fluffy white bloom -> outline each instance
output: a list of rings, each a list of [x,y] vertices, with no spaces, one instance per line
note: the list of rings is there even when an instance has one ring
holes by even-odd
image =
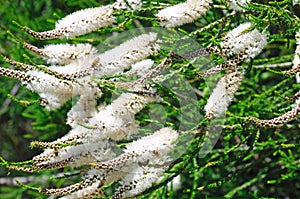
[[[154,183],[158,180],[167,167],[168,166],[163,165],[169,160],[167,155],[173,148],[173,143],[178,137],[178,133],[170,128],[164,128],[157,131],[153,134],[142,138],[127,145],[124,154],[120,160],[120,165],[124,165],[122,163],[124,160],[124,155],[128,153],[128,157],[124,161],[128,161],[128,164],[133,164],[133,167],[127,167],[128,171],[124,178],[121,181],[121,186],[114,195],[113,198],[121,198],[126,195],[127,196],[134,196],[148,188]],[[138,158],[134,162],[133,159],[129,158],[132,153]],[[118,158],[116,158],[114,162],[118,164]],[[120,168],[120,170],[124,171],[124,168]]]
[[[90,73],[92,73],[92,65],[96,55],[88,55],[73,61],[66,65],[53,65],[49,67],[48,68],[61,74],[66,75],[70,75],[83,72],[86,70],[90,70]],[[80,81],[81,78],[75,78],[75,79]],[[88,73],[87,73],[88,75],[90,74]]]
[[[129,10],[133,9],[134,10],[141,8],[142,4],[142,1],[140,0],[127,0],[127,3],[123,0],[117,0],[113,5],[114,9],[119,10],[123,10],[121,9],[125,10],[125,9]],[[128,5],[126,4],[128,3]]]
[[[24,46],[35,53],[43,57],[47,62],[47,63],[54,64],[59,64],[63,65],[65,64],[69,64],[73,61],[84,57],[90,55],[96,54],[97,53],[97,49],[92,46],[93,45],[87,43],[73,44],[54,44],[46,45],[44,48],[40,49],[28,43],[25,43]]]
[[[83,35],[90,32],[94,31],[102,27],[104,27],[108,26],[112,24],[114,20],[114,18],[112,14],[113,13],[113,9],[112,5],[109,5],[105,6],[99,6],[101,7],[83,9],[68,15],[62,19],[57,22],[55,28],[57,30],[62,30],[63,34],[67,37],[73,37]]]
[[[230,31],[225,37],[225,41],[220,44],[222,48],[222,51],[229,56],[233,55],[234,54],[236,55],[240,53],[243,53],[244,58],[247,61],[252,58],[253,58],[259,54],[266,45],[267,43],[267,38],[268,40],[267,34],[263,33],[260,33],[257,29],[249,30],[251,26],[251,22],[247,22],[245,23],[240,25],[236,28]]]
[[[205,109],[206,113],[205,117],[209,118],[216,117],[223,115],[227,109],[227,108],[231,102],[234,96],[234,94],[238,88],[242,79],[243,79],[243,72],[237,71],[233,72],[232,72],[225,74],[225,76],[220,79],[209,98],[207,104],[205,105]]]
[[[98,141],[96,142],[87,142],[80,144],[68,146],[57,149],[46,149],[42,154],[38,155],[33,158],[34,162],[34,166],[39,169],[44,169],[61,168],[66,166],[77,167],[90,163],[98,161],[104,161],[113,158],[115,155],[112,149],[112,143],[107,140]],[[74,128],[69,134],[60,139],[54,142],[58,143],[60,141],[64,140],[68,137],[74,136]],[[75,129],[78,131],[80,129]]]
[[[59,79],[54,76],[48,74],[34,69],[27,72],[4,68],[0,68],[0,75],[6,76],[12,78],[20,80],[23,85],[25,85],[30,90],[39,94],[41,98],[40,99],[41,105],[45,106],[47,110],[52,110],[60,107],[67,101],[71,99],[74,88],[74,86],[79,85],[76,83],[72,83],[72,82]],[[33,66],[28,65],[25,67],[31,67],[36,68]]]
[[[147,103],[158,100],[156,97],[145,96],[140,96],[136,94],[122,94],[118,99],[114,100],[112,104],[103,109],[92,118],[89,121],[88,125],[96,125],[97,129],[90,129],[77,125],[73,126],[73,129],[65,136],[53,142],[47,144],[47,146],[54,146],[60,143],[68,143],[72,142],[78,144],[64,147],[58,150],[52,149],[47,149],[41,154],[34,158],[35,162],[40,162],[44,165],[51,163],[67,161],[65,162],[72,166],[80,166],[85,163],[93,162],[97,161],[104,160],[111,156],[110,152],[111,148],[107,138],[110,138],[116,140],[122,139],[132,134],[137,133],[137,126],[134,120],[134,115],[142,109]]]
[[[70,111],[68,112],[67,117],[67,124],[72,125],[70,126],[76,125],[77,122],[85,122],[96,112],[97,104],[97,99],[101,97],[102,93],[97,87],[90,87],[92,88],[87,87],[86,91],[88,92],[84,94],[84,89],[78,96],[74,96],[75,100],[73,102],[72,100],[73,105]],[[79,97],[78,101],[75,99]],[[89,93],[95,93],[91,95]],[[73,96],[72,99],[73,100]]]
[[[144,76],[148,71],[149,73],[149,71],[154,64],[154,61],[150,59],[146,59],[141,61],[140,61],[136,63],[131,66],[131,70],[126,73],[127,77],[129,75],[137,74],[140,77]]]
[[[96,83],[92,81],[91,76],[93,74],[93,70],[92,66],[95,56],[90,55],[74,61],[67,65],[63,66],[52,66],[48,68],[59,73],[63,76],[74,76],[79,75],[79,77],[74,79],[77,81],[71,81],[73,80],[67,81],[72,84],[73,88],[72,89],[72,95],[68,98],[72,100],[73,105],[72,108],[68,113],[67,123],[71,125],[75,122],[81,121],[86,119],[92,116],[92,115],[96,110],[97,99],[98,99],[102,96],[102,92]],[[80,77],[80,74],[86,74],[82,77]]]
[[[76,183],[69,186],[55,189],[45,189],[41,190],[41,192],[52,196],[64,196],[63,199],[77,199],[86,198],[91,199],[93,198],[102,196],[102,193],[101,189],[105,182],[108,180],[112,181],[113,180],[118,179],[115,177],[114,179],[110,176],[107,176],[107,172],[98,171],[94,169],[90,169],[87,173],[83,178],[84,179],[80,182]]]
[[[130,93],[124,93],[110,104],[110,105],[106,107],[94,116],[96,121],[96,124],[101,131],[101,134],[96,136],[97,135],[90,134],[89,136],[101,138],[99,137],[108,137],[114,140],[118,140],[123,139],[127,137],[132,134],[137,133],[137,127],[134,120],[134,115],[143,109],[148,103],[161,100],[160,98],[153,96],[144,96],[136,94]]]
[[[70,63],[70,64],[63,66],[54,66],[48,67],[51,71],[58,72],[61,76],[62,80],[54,76],[41,71],[35,70],[28,71],[27,74],[37,78],[35,78],[28,83],[26,81],[27,88],[33,91],[38,93],[45,103],[45,107],[49,110],[57,109],[67,102],[69,100],[78,96],[82,97],[82,99],[79,99],[80,103],[77,103],[77,107],[73,105],[72,111],[67,115],[75,118],[81,116],[82,118],[90,116],[91,112],[95,110],[96,98],[100,98],[102,94],[95,82],[92,82],[89,76],[84,77],[80,78],[75,81],[69,80],[63,80],[66,75],[79,73],[78,74],[91,66],[93,58],[87,57],[88,58],[83,58]],[[67,119],[71,121],[73,119],[69,118]]]
[[[42,50],[43,50],[45,55],[45,59],[48,63],[55,64],[69,64],[73,61],[82,58],[86,56],[96,54],[98,49],[94,48],[91,44],[85,43],[87,44],[53,44],[45,46]]]
[[[66,196],[59,198],[62,199],[75,199],[90,198],[88,199],[103,197],[102,193],[102,189],[103,185],[113,183],[111,182],[117,181],[125,176],[126,173],[114,170],[115,171],[107,171],[92,169],[90,169],[83,178],[83,182],[80,182],[80,185],[74,188],[74,185],[70,185],[69,187],[61,188],[69,191],[65,191],[63,195],[67,195]],[[54,189],[54,193],[57,189]]]
[[[238,0],[240,1],[234,0],[227,0],[227,3],[230,8],[236,11],[244,11],[244,9],[240,6],[247,7],[247,5],[250,1],[251,3],[251,0]]]
[[[86,34],[90,32],[98,30],[100,28],[105,27],[110,25],[114,22],[113,9],[113,5],[105,5],[107,6],[102,6],[94,8],[89,8],[77,11],[68,15],[57,22],[55,26],[55,29],[43,32],[36,32],[32,30],[27,27],[23,27],[25,31],[35,37],[41,39],[49,39],[67,37],[74,37]]]
[[[132,143],[127,145],[124,153],[117,157],[111,160],[105,162],[95,163],[94,167],[98,169],[112,169],[121,171],[126,172],[131,172],[133,167],[150,164],[150,165],[155,162],[158,164],[160,160],[162,164],[166,163],[167,159],[170,160],[167,155],[173,148],[173,143],[178,137],[178,133],[170,128],[162,128],[153,134],[132,142]]]
[[[296,38],[297,46],[295,52],[295,54],[293,62],[293,68],[299,67],[298,66],[300,63],[300,57],[299,59],[300,53],[300,29],[296,34]],[[300,75],[299,71],[296,75],[296,82],[299,83],[300,83]]]
[[[180,26],[184,24],[193,22],[206,12],[210,7],[211,0],[187,0],[186,2],[180,3],[179,4],[164,8],[157,13],[156,16],[160,22],[161,25],[167,27],[175,27]]]
[[[149,152],[158,152],[154,154],[157,158],[158,157],[162,156],[167,154],[166,153],[170,151],[170,148],[173,142],[177,139],[178,135],[178,133],[170,128],[163,128],[150,135],[142,138],[127,145],[126,148],[125,153],[131,153],[133,152],[142,156],[147,156],[146,153]]]
[[[85,124],[88,126],[93,126],[95,129],[89,129],[76,125],[73,126],[74,129],[68,134],[61,138],[56,141],[52,142],[52,144],[63,142],[70,142],[70,141],[78,143],[95,143],[104,139],[110,138],[116,140],[118,140],[126,138],[130,135],[137,133],[137,126],[134,119],[135,114],[144,108],[146,104],[156,101],[160,101],[160,98],[153,96],[142,96],[137,94],[129,93],[124,93],[120,96],[109,105],[101,109],[100,111],[93,113],[93,117]],[[75,146],[80,147],[80,144]]]
[[[61,50],[59,45],[51,45],[47,51],[52,51],[52,54],[55,54],[57,48],[57,55],[53,56],[64,56],[66,59],[71,54],[75,55],[76,51],[78,57],[82,54],[82,58],[75,60],[64,66],[52,66],[48,68],[60,74],[62,78],[68,75],[79,75],[85,71],[91,70],[92,74],[80,78],[76,78],[76,82],[62,80],[52,75],[50,75],[40,71],[29,71],[28,74],[36,78],[29,83],[27,83],[27,87],[31,90],[38,93],[45,103],[47,109],[52,110],[60,107],[67,101],[77,96],[80,96],[79,103],[76,104],[68,114],[68,123],[71,124],[75,121],[89,117],[95,110],[96,98],[101,97],[101,92],[96,84],[91,81],[91,75],[95,77],[100,77],[106,75],[113,75],[123,71],[126,68],[152,54],[156,53],[159,49],[158,41],[156,33],[149,33],[140,35],[122,44],[111,50],[99,55],[89,54],[93,49],[88,46],[87,49],[92,49],[89,51],[84,50],[80,51],[78,45],[74,48],[71,47],[75,52],[68,54],[62,52],[68,48]],[[96,59],[101,60],[95,65],[94,63]],[[92,67],[98,67],[94,73]],[[84,54],[88,54],[85,57]]]
[[[27,74],[29,74],[37,78],[28,83],[26,83],[28,89],[39,94],[41,98],[45,99],[45,106],[48,110],[52,110],[58,108],[64,104],[67,101],[71,99],[73,90],[73,85],[69,82],[60,80],[55,77],[40,71],[28,71]]]
[[[124,151],[124,153],[118,157],[107,161],[104,163],[113,167],[102,167],[101,170],[90,169],[80,184],[81,188],[77,189],[78,185],[71,185],[68,189],[68,187],[61,189],[70,190],[64,192],[65,194],[72,193],[62,198],[66,199],[69,198],[88,198],[88,196],[99,196],[101,193],[101,188],[104,184],[108,184],[114,181],[117,181],[121,179],[121,186],[112,198],[119,198],[125,195],[129,195],[132,196],[137,194],[149,187],[158,180],[167,167],[164,165],[168,159],[166,155],[173,149],[173,143],[178,137],[178,133],[169,128],[164,128],[151,135],[142,138],[129,144]],[[134,161],[130,156],[134,152],[138,157],[138,161]],[[50,192],[57,195],[62,191],[54,190]],[[99,163],[95,163],[96,166]]]
[[[142,192],[153,185],[159,178],[163,173],[166,169],[163,167],[158,167],[144,166],[142,167],[136,167],[121,180],[121,182],[122,186],[118,188],[114,195],[111,199],[116,199],[135,196]]]
[[[98,56],[99,60],[98,67],[97,71],[95,71],[95,77],[99,77],[107,75],[114,75],[120,72],[129,67],[133,64],[139,61],[144,59],[150,55],[157,53],[160,48],[158,43],[160,42],[157,38],[157,34],[152,32],[140,35],[123,43],[116,47],[103,53]]]

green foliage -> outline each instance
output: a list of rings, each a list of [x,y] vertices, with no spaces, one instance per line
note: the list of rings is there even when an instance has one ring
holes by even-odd
[[[222,133],[215,147],[204,157],[199,157],[199,151],[204,142],[205,128],[208,122],[203,116],[199,122],[198,130],[192,143],[184,154],[170,167],[165,178],[155,186],[145,191],[141,198],[252,198],[297,198],[300,194],[300,183],[299,179],[300,163],[300,149],[299,145],[300,131],[299,119],[283,126],[278,129],[261,129],[250,124],[244,117],[251,116],[267,119],[279,116],[290,110],[294,102],[286,98],[292,96],[299,91],[300,85],[296,84],[293,76],[285,76],[279,72],[283,68],[268,69],[268,65],[291,62],[294,56],[295,44],[294,34],[300,29],[300,21],[297,15],[299,9],[298,5],[292,6],[292,0],[278,1],[253,1],[244,13],[233,13],[226,18],[222,10],[230,8],[224,7],[224,1],[216,0],[211,8],[203,18],[198,19],[194,24],[188,24],[175,29],[181,33],[193,38],[202,46],[218,45],[222,39],[221,35],[246,20],[250,20],[255,28],[268,33],[269,37],[269,42],[264,52],[250,63],[243,65],[248,69],[246,75],[227,112],[227,116]],[[39,95],[30,92],[16,81],[0,76],[0,156],[9,162],[16,161],[24,161],[32,158],[38,151],[29,148],[31,141],[36,140],[40,141],[53,140],[67,133],[69,128],[65,123],[66,114],[71,106],[71,101],[58,110],[49,112],[38,104]],[[68,0],[56,1],[44,0],[36,1],[30,0],[18,1],[8,0],[0,3],[0,53],[13,59],[26,62],[43,63],[41,59],[22,47],[17,38],[27,41],[37,46],[47,44],[48,40],[42,43],[26,35],[13,21],[39,31],[49,30],[54,27],[55,21],[69,13],[84,8],[107,4],[113,1],[103,1],[86,0],[82,1]],[[182,1],[145,0],[143,8],[137,12],[122,12],[116,14],[117,20],[116,26],[103,29],[87,35],[68,40],[73,43],[86,41],[98,46],[105,47],[102,41],[110,36],[112,32],[120,32],[136,28],[153,27],[160,26],[153,15],[166,4],[174,4]],[[197,77],[198,68],[184,60],[173,61],[171,68],[179,71],[195,87],[204,92],[203,96],[197,95],[199,101],[195,102],[202,113],[209,95],[205,82]],[[46,171],[34,176],[35,180],[25,185],[31,187],[47,187],[60,187],[77,182],[77,178],[49,180],[56,171]],[[26,187],[11,185],[0,185],[1,198],[5,199],[18,198],[48,198]],[[166,123],[176,125],[178,109],[170,104],[162,104],[166,111]],[[182,182],[181,189],[174,191],[169,189],[167,185],[177,174],[181,175]],[[151,122],[147,119],[147,108],[136,116],[136,120],[142,127]],[[176,101],[174,93],[166,93],[162,85],[157,85],[159,92],[163,93],[167,101]],[[8,177],[28,177],[32,174],[11,171]],[[107,96],[116,89],[109,84],[102,84]],[[0,166],[0,179],[5,178],[8,171]],[[74,172],[69,168],[65,168],[65,172]],[[1,63],[1,66],[10,67],[6,63]],[[42,176],[49,176],[46,182]],[[157,123],[157,128],[161,128],[162,124]],[[265,68],[255,67],[263,64]],[[5,167],[4,159],[0,164]],[[159,109],[154,111],[159,114]],[[213,58],[218,62],[218,58]]]

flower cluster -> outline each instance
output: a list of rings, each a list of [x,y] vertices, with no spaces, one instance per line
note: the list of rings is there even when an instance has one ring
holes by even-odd
[[[175,27],[180,26],[187,23],[190,23],[196,20],[201,16],[205,14],[206,12],[210,7],[211,0],[187,0],[186,2],[167,7],[159,11],[156,15],[162,26],[169,27]]]
[[[252,59],[258,55],[266,45],[267,43],[267,36],[265,33],[261,33],[256,29],[252,27],[250,22],[246,22],[246,23],[240,25],[231,31],[224,37],[224,41],[220,43],[222,50],[222,52],[227,56],[237,55],[242,53],[243,54],[243,58],[246,62],[250,59]]]
[[[0,75],[17,79],[30,90],[39,94],[40,104],[50,111],[60,108],[69,101],[73,100],[72,106],[67,115],[66,123],[70,125],[71,129],[66,135],[52,142],[33,141],[31,147],[41,148],[45,151],[33,158],[29,165],[8,165],[7,168],[29,172],[35,172],[51,169],[60,169],[69,166],[75,168],[87,166],[82,181],[62,188],[40,188],[40,192],[48,195],[66,198],[88,198],[103,197],[103,187],[117,181],[120,185],[114,190],[112,198],[136,197],[159,180],[174,160],[171,155],[175,148],[179,137],[184,133],[168,127],[164,127],[135,139],[139,131],[139,126],[134,117],[150,104],[163,102],[163,98],[156,92],[156,86],[150,82],[159,83],[163,78],[158,73],[164,68],[171,65],[171,53],[160,53],[162,41],[154,31],[137,35],[106,51],[102,52],[90,43],[68,44],[51,44],[40,48],[29,43],[23,42],[24,47],[44,59],[49,66],[40,64],[26,64],[6,57],[2,57],[5,62],[10,64],[13,68],[0,67]],[[224,115],[244,78],[244,71],[243,63],[248,62],[261,53],[268,43],[268,38],[267,34],[256,29],[250,21],[237,26],[225,34],[218,46],[212,46],[189,53],[184,59],[208,53],[216,54],[225,60],[221,64],[208,69],[197,77],[204,78],[224,71],[224,76],[219,79],[204,108],[205,118],[209,120]],[[53,30],[42,32],[36,32],[27,27],[21,27],[30,35],[41,40],[48,39],[77,37],[114,24],[115,20],[114,12],[129,12],[142,8],[142,2],[138,0],[117,0],[114,4],[81,10],[68,15],[57,22]],[[196,21],[210,9],[212,0],[187,0],[187,1],[158,10],[155,16],[160,25],[167,28],[172,28]],[[245,118],[263,128],[278,127],[298,117],[300,113],[300,96],[298,92],[294,97],[296,104],[294,108],[281,116],[268,120],[263,120],[253,117]],[[101,101],[105,93],[103,86],[107,83],[123,89],[121,93],[107,105]],[[299,72],[300,60],[300,31],[296,36],[298,46],[295,53],[293,71],[288,72],[292,74],[298,72],[296,78],[300,82]],[[237,1],[229,0],[226,4],[235,11],[243,11],[250,1]],[[136,77],[135,82],[125,82],[120,77]],[[122,141],[127,141],[123,149],[117,144]],[[155,60],[160,60],[158,65],[150,56],[157,56]]]
[[[72,128],[69,133],[53,142],[45,142],[33,141],[30,146],[44,149],[44,152],[34,157],[32,164],[21,166],[9,166],[10,169],[20,170],[28,172],[34,172],[47,169],[56,169],[68,166],[77,168],[86,165],[90,165],[90,169],[83,178],[82,182],[59,189],[41,189],[40,192],[50,195],[59,196],[66,196],[63,198],[90,198],[102,196],[102,186],[115,181],[120,181],[120,186],[116,191],[113,198],[118,198],[137,195],[156,182],[168,167],[169,158],[168,153],[172,151],[173,142],[177,139],[179,133],[169,128],[163,128],[153,133],[127,145],[123,152],[117,153],[118,146],[116,141],[131,139],[132,135],[138,134],[138,126],[135,120],[135,114],[139,112],[148,104],[154,102],[160,102],[161,98],[155,94],[155,90],[142,78],[150,78],[156,74],[152,70],[155,61],[146,58],[157,53],[160,48],[160,41],[157,37],[157,33],[151,32],[146,34],[141,34],[103,53],[99,53],[97,49],[88,43],[76,44],[53,44],[40,48],[25,42],[24,47],[44,58],[51,66],[25,64],[5,57],[2,59],[16,68],[14,69],[0,68],[1,75],[18,79],[29,89],[39,94],[41,103],[46,109],[51,110],[59,108],[68,101],[77,98],[67,116],[67,122]],[[59,21],[54,30],[43,32],[35,32],[25,27],[25,31],[40,39],[51,39],[59,37],[72,37],[85,34],[111,24],[113,20],[112,10],[129,9],[126,2],[118,0],[115,4],[82,10],[69,15]],[[108,105],[96,105],[103,94],[98,82],[104,77],[117,75],[122,73],[126,76],[136,75],[141,78],[140,84],[124,84],[129,92],[124,92]],[[140,1],[131,1],[130,9],[140,8]],[[169,63],[165,60],[161,63],[162,67]]]
[[[218,52],[224,56],[229,59],[228,60],[217,66],[206,71],[203,75],[208,76],[225,69],[226,73],[225,76],[220,79],[216,87],[210,97],[205,107],[206,113],[206,117],[210,119],[213,117],[217,117],[223,115],[227,109],[234,96],[234,94],[237,90],[243,78],[243,70],[241,67],[241,63],[257,56],[267,44],[267,34],[261,33],[256,29],[251,30],[251,23],[244,23],[227,33],[220,45],[221,47],[221,52]]]
[[[218,117],[222,115],[224,115],[226,110],[233,98],[235,93],[237,90],[243,78],[243,71],[239,71],[238,67],[237,69],[236,67],[235,71],[227,71],[227,72],[224,77],[223,77],[219,80],[208,101],[206,105],[205,106],[206,114],[206,118],[210,119],[213,117]]]
[[[57,22],[55,26],[55,29],[43,32],[38,32],[34,31],[27,27],[22,28],[29,34],[37,38],[42,39],[50,39],[66,37],[74,37],[86,34],[90,32],[98,30],[100,28],[106,27],[112,25],[115,19],[113,14],[115,10],[130,9],[138,9],[141,5],[141,1],[137,0],[129,1],[120,0],[112,4],[93,8],[89,8],[72,13]]]

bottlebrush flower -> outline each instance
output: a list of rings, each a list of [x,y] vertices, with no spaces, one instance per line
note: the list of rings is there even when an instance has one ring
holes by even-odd
[[[102,94],[101,93],[95,83],[82,81],[81,82],[62,80],[57,78],[53,76],[40,71],[34,70],[36,71],[28,71],[27,73],[35,77],[37,77],[29,83],[27,83],[27,88],[34,92],[37,92],[40,96],[42,98],[48,102],[44,106],[49,110],[53,110],[59,108],[69,100],[78,95],[90,96],[90,98],[94,98]],[[85,88],[86,93],[83,92],[83,88]]]
[[[92,139],[107,137],[105,138],[110,138],[114,140],[118,140],[126,138],[131,135],[137,132],[137,127],[134,121],[134,115],[143,109],[147,104],[151,102],[160,101],[160,98],[156,96],[145,96],[137,94],[131,93],[124,93],[110,104],[110,105],[106,107],[94,116],[97,127],[101,130],[101,134],[91,134],[87,136],[95,137]]]
[[[222,50],[222,51],[225,55],[230,56],[239,54],[244,52],[244,58],[247,62],[248,61],[258,55],[266,45],[268,37],[265,33],[261,33],[256,29],[250,30],[251,26],[251,25],[252,24],[249,22],[242,24],[237,27],[229,32],[228,33],[225,37],[224,39],[225,41],[220,43]]]
[[[221,42],[220,45],[222,49],[222,52],[218,52],[218,51],[214,46],[208,50],[213,52],[229,58],[221,64],[220,64],[215,67],[209,69],[202,74],[198,74],[202,77],[206,77],[223,70],[229,70],[233,69],[243,61],[249,61],[253,58],[257,56],[267,44],[267,36],[265,33],[261,33],[256,29],[250,30],[251,26],[251,22],[246,23],[242,24],[237,27],[229,32],[227,34],[224,38],[225,41]]]
[[[98,171],[94,169],[90,169],[92,170],[89,170],[85,177],[84,177],[82,182],[78,183],[78,186],[73,188],[74,187],[70,187],[62,188],[60,196],[61,195],[65,195],[65,196],[59,198],[62,199],[78,199],[85,198],[90,199],[95,198],[99,198],[103,197],[102,190],[103,183],[105,182],[105,176],[101,173],[104,173],[102,171]],[[58,192],[59,189],[53,189],[53,193]],[[47,193],[50,195],[55,195],[53,194]],[[46,190],[49,191],[49,190],[50,189]]]
[[[126,76],[137,74],[137,76],[142,77],[146,75],[154,64],[154,61],[150,59],[147,59],[140,61],[136,63],[131,66],[131,71],[130,69],[127,73],[126,71]]]
[[[83,9],[68,15],[57,22],[54,30],[47,31],[43,32],[36,32],[32,30],[27,27],[24,27],[24,30],[29,34],[37,38],[42,39],[49,39],[67,37],[74,37],[86,34],[90,32],[98,30],[100,28],[105,27],[111,25],[114,21],[114,16],[112,15],[113,11],[113,5],[107,5],[105,6],[99,6],[101,7]]]
[[[109,5],[92,8],[83,9],[70,14],[58,21],[55,25],[55,29],[47,31],[42,32],[38,32],[34,31],[27,27],[22,27],[26,32],[34,37],[41,39],[50,39],[66,37],[66,38],[79,36],[98,30],[98,29],[112,25],[115,19],[113,15],[114,10],[127,9],[137,9],[141,7],[141,0],[127,0],[129,7],[124,0],[119,0],[113,4]]]
[[[165,157],[172,149],[172,143],[176,140],[178,136],[177,132],[169,128],[162,128],[151,135],[143,137],[141,139],[134,141],[126,146],[124,153],[117,157],[113,159],[103,162],[93,164],[94,168],[101,169],[115,169],[123,171],[125,167],[134,163],[139,164],[143,162],[151,163]]]
[[[80,51],[79,46],[71,49],[79,51],[75,52],[83,57],[73,61],[64,66],[58,66],[44,67],[45,71],[37,71],[38,67],[10,61],[11,64],[24,66],[23,68],[28,71],[28,77],[32,77],[30,81],[22,82],[26,83],[28,88],[33,91],[38,93],[43,100],[44,104],[49,111],[60,107],[69,100],[76,96],[80,96],[82,97],[78,100],[83,103],[77,103],[68,114],[68,124],[71,124],[75,121],[89,117],[95,109],[94,107],[97,98],[101,97],[102,94],[95,82],[91,81],[91,76],[99,78],[106,75],[114,75],[129,67],[133,64],[145,58],[150,55],[156,53],[159,49],[158,41],[156,33],[149,33],[140,35],[108,51],[99,55],[95,54],[90,55],[87,50],[82,54]],[[64,56],[58,52],[61,50],[59,45],[51,45],[53,54],[57,48],[58,50],[57,56],[58,55]]]
[[[46,46],[42,49],[40,49],[28,43],[24,43],[24,46],[33,52],[43,57],[48,63],[53,64],[60,64],[62,65],[69,64],[73,61],[84,57],[89,55],[93,55],[97,53],[97,49],[92,46],[92,45],[87,43],[83,44],[51,44]]]
[[[133,169],[131,173],[129,173],[125,176],[121,182],[121,185],[117,190],[112,197],[112,199],[119,199],[128,197],[132,197],[136,196],[140,193],[141,193],[145,190],[150,187],[156,182],[166,169],[167,168],[161,167],[153,167],[146,165],[148,166],[141,167],[137,167]]]
[[[296,103],[296,106],[291,110],[278,117],[268,120],[263,120],[253,117],[247,117],[247,121],[248,120],[252,122],[253,122],[259,126],[265,128],[276,128],[282,126],[282,125],[287,123],[297,118],[300,114],[300,104],[298,103]]]
[[[88,58],[75,61],[70,64],[63,66],[53,66],[49,67],[41,65],[30,65],[4,58],[4,60],[14,66],[27,71],[25,76],[24,72],[10,69],[8,69],[7,76],[9,73],[11,77],[21,80],[22,84],[26,84],[27,88],[39,94],[41,98],[41,104],[49,110],[56,109],[60,107],[66,102],[74,97],[80,97],[69,112],[67,121],[70,124],[75,121],[79,121],[80,119],[84,119],[91,116],[91,113],[95,111],[96,105],[96,99],[101,97],[102,93],[95,82],[91,81],[90,77],[85,77],[90,73],[91,69],[90,65],[92,60]],[[24,77],[19,79],[18,76]],[[87,65],[87,68],[83,67]],[[7,70],[6,68],[1,70]]]
[[[128,144],[123,154],[116,158],[104,162],[92,163],[93,167],[97,168],[102,170],[90,169],[81,182],[63,188],[53,189],[42,189],[41,192],[51,195],[59,196],[66,195],[62,198],[79,198],[91,196],[100,196],[102,186],[121,179],[121,185],[115,193],[113,198],[119,198],[125,195],[133,196],[141,192],[152,185],[152,183],[156,182],[162,174],[168,167],[167,161],[171,160],[166,156],[171,152],[174,147],[173,143],[178,137],[178,133],[170,128],[163,128],[151,135],[143,137],[138,140]],[[136,160],[129,158],[125,159],[125,165],[124,162],[124,157],[126,156],[131,157],[132,153],[136,154]],[[103,165],[110,165],[110,167],[103,167]]]
[[[139,154],[139,156],[142,156],[150,158],[151,157],[155,159],[154,157],[158,158],[159,157],[163,156],[169,152],[171,148],[173,142],[177,139],[178,135],[178,133],[170,128],[162,128],[151,135],[145,136],[138,140],[131,143],[126,146],[126,150],[123,151],[126,153],[130,153],[134,152],[135,154]]]
[[[119,198],[135,196],[150,187],[158,180],[163,173],[168,167],[168,161],[170,161],[167,155],[170,151],[171,152],[174,146],[172,143],[177,139],[178,133],[169,128],[163,128],[156,132],[152,135],[144,137],[139,140],[135,141],[128,145],[123,154],[135,154],[136,158],[135,160],[128,160],[128,162],[137,162],[137,164],[133,170],[130,166],[130,170],[120,182],[121,186],[117,190],[112,198],[116,199]],[[122,172],[124,170],[121,168]]]
[[[210,7],[211,0],[187,0],[186,2],[180,3],[179,4],[168,7],[165,8],[159,11],[156,15],[161,25],[167,27],[175,27],[180,26],[184,24],[193,22],[206,12]]]
[[[133,64],[146,58],[150,55],[157,53],[160,48],[159,44],[161,40],[157,39],[156,33],[151,32],[149,33],[140,35],[123,43],[116,47],[103,53],[98,56],[99,61],[96,67],[99,69],[95,71],[95,76],[97,77],[114,75],[120,72],[129,67]]]
[[[94,125],[95,128],[91,129],[86,128],[76,124],[69,133],[63,137],[53,142],[36,144],[44,148],[48,148],[41,154],[33,158],[35,162],[35,168],[40,169],[47,169],[66,166],[73,166],[75,167],[80,166],[86,163],[104,160],[109,156],[110,156],[111,144],[106,138],[110,138],[114,140],[118,140],[126,138],[130,135],[137,133],[137,126],[134,120],[134,115],[142,109],[146,104],[159,99],[158,98],[149,96],[141,96],[137,94],[128,93],[130,94],[123,94],[111,104],[103,109],[92,118],[87,125]]]
[[[57,22],[55,28],[57,30],[64,30],[64,33],[66,37],[73,37],[85,34],[96,30],[102,27],[105,27],[111,25],[114,20],[114,18],[112,14],[113,10],[113,6],[111,5],[105,5],[107,6],[102,6],[94,8],[89,8],[78,11],[71,14],[65,17]]]
[[[0,67],[0,75],[20,80],[22,84],[26,86],[31,91],[39,93],[44,106],[49,110],[52,110],[58,108],[72,97],[72,90],[73,86],[69,82],[58,79],[48,74],[44,73],[40,71],[32,70],[26,72],[10,69]]]
[[[120,183],[121,185],[115,193],[112,198],[121,198],[125,196],[134,196],[139,193],[150,187],[153,183],[157,181],[164,171],[168,168],[168,164],[165,162],[170,161],[167,155],[174,148],[173,142],[178,138],[178,133],[170,128],[163,128],[151,135],[142,138],[127,145],[125,150],[123,154],[116,158],[105,162],[94,163],[93,166],[94,168],[126,173]]]
[[[38,155],[33,158],[34,162],[32,166],[33,170],[37,170],[54,169],[66,167],[66,166],[77,167],[90,163],[98,161],[103,161],[111,158],[115,155],[112,149],[112,145],[113,145],[110,141],[106,140],[94,142],[87,142],[80,144],[63,147],[59,149],[53,148],[55,149],[46,149],[42,154]]]
[[[205,117],[209,119],[223,115],[227,109],[234,96],[234,94],[238,88],[243,78],[243,72],[239,71],[227,71],[227,72],[224,77],[221,78],[214,89],[208,100],[207,104],[205,105],[205,109],[206,113]]]
[[[41,192],[48,195],[57,196],[64,196],[63,199],[91,198],[91,199],[98,196],[101,196],[101,189],[105,180],[105,176],[103,172],[92,169],[88,171],[81,182],[80,182],[66,187],[54,189],[41,189],[40,192]]]
[[[151,32],[147,34],[142,34],[127,41],[103,53],[99,54],[94,52],[94,48],[85,45],[86,49],[82,50],[79,45],[74,48],[70,47],[76,52],[70,52],[69,54],[76,55],[77,59],[64,66],[58,65],[53,65],[48,68],[61,74],[61,77],[73,77],[77,78],[80,74],[76,75],[76,73],[82,73],[86,72],[85,76],[89,75],[98,78],[105,76],[115,75],[124,70],[128,68],[135,63],[144,59],[150,55],[157,53],[160,48],[159,44],[161,40],[157,39],[157,33]],[[70,56],[68,54],[69,53],[61,54],[64,50],[60,45],[51,45],[51,51],[58,54],[52,57],[59,56],[66,58]],[[64,46],[67,50],[68,46]]]

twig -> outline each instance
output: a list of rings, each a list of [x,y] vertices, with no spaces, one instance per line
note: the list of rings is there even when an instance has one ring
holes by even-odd
[[[258,68],[262,69],[267,68],[274,68],[283,67],[287,67],[292,65],[292,62],[283,62],[285,63],[271,64],[257,65],[253,65],[253,68]]]
[[[29,176],[27,177],[4,177],[0,178],[0,185],[15,186],[19,186],[17,182],[15,181],[18,181],[24,184],[30,183],[31,182],[36,181],[36,177],[34,176]],[[43,177],[37,182],[42,183],[43,183],[50,178],[46,176],[45,176]]]
[[[18,185],[17,181],[23,184],[27,184],[32,182],[36,182],[40,184],[42,184],[46,182],[46,181],[50,179],[48,175],[47,177],[46,175],[44,176],[38,180],[37,180],[36,176],[20,177],[4,177],[0,178],[0,185],[15,186],[19,186],[19,183]],[[66,176],[71,175],[73,174],[69,172],[65,173],[62,172],[51,176],[53,178],[60,178]]]

